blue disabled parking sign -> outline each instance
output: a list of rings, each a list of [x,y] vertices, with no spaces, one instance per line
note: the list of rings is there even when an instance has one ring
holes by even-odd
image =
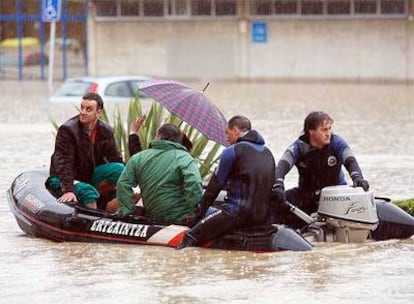
[[[267,43],[268,37],[268,33],[267,22],[263,21],[253,21],[251,31],[252,29],[252,39],[253,43]]]
[[[62,0],[42,0],[42,20],[46,22],[59,21],[61,16],[61,14]]]

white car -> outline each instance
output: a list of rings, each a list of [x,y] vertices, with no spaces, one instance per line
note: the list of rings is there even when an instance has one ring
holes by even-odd
[[[150,77],[138,75],[132,75],[130,76],[110,76],[88,77],[82,77],[70,78],[64,81],[60,88],[49,98],[49,101],[53,103],[68,103],[79,104],[83,95],[89,92],[94,92],[99,94],[105,103],[128,102],[134,99],[138,90],[138,83],[152,79]],[[143,93],[140,97],[144,98],[146,97]]]

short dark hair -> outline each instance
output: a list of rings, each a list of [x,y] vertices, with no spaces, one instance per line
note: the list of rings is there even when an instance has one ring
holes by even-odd
[[[93,100],[97,102],[97,109],[102,109],[104,108],[104,104],[102,99],[100,95],[96,93],[91,92],[87,92],[89,93],[84,94],[82,98],[82,100]]]
[[[233,116],[228,122],[228,128],[230,129],[234,129],[232,128],[237,127],[242,131],[247,131],[251,130],[251,124],[250,120],[246,117],[241,115],[235,115],[237,116]]]
[[[157,132],[159,139],[164,140],[168,140],[174,142],[176,142],[182,144],[182,133],[180,129],[176,126],[172,124],[166,123],[159,127],[159,128]]]
[[[182,136],[181,144],[190,152],[192,149],[193,145],[192,141],[188,138],[186,134],[183,133]]]
[[[328,114],[322,111],[314,111],[310,113],[309,113],[306,118],[305,117],[303,131],[306,136],[309,136],[309,131],[317,129],[318,127],[326,121],[328,121],[331,123],[335,122],[334,121]]]

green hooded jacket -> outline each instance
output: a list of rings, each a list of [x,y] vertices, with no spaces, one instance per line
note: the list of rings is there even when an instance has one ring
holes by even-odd
[[[181,144],[166,140],[153,140],[149,148],[131,157],[127,163],[124,171],[120,177],[117,184],[117,198],[120,203],[119,215],[125,215],[133,212],[135,203],[132,198],[133,194],[133,187],[139,185],[141,191],[144,207],[145,216],[156,219],[167,221],[182,221],[188,216],[194,215],[202,196],[202,181],[196,161],[194,159]]]

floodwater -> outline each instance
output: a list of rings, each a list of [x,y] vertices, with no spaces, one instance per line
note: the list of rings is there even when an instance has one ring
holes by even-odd
[[[22,171],[42,168],[47,169],[54,142],[50,119],[62,122],[76,112],[71,105],[52,105],[47,102],[47,83],[0,81],[0,269],[0,303],[223,303],[370,303],[414,303],[414,297],[414,239],[358,244],[317,244],[313,252],[283,252],[272,254],[261,254],[190,248],[179,251],[170,248],[111,244],[73,243],[57,243],[25,236],[16,223],[6,203],[5,194],[14,177]],[[277,159],[300,132],[304,118],[309,111],[318,109],[328,111],[335,118],[334,131],[346,138],[356,154],[364,173],[376,195],[397,199],[414,197],[414,87],[402,84],[366,84],[212,83],[206,93],[223,111],[227,118],[236,114],[244,114],[252,119],[254,127],[261,131]],[[297,175],[294,171],[287,177],[287,186],[294,186]],[[196,87],[204,87],[203,83],[191,83]]]

